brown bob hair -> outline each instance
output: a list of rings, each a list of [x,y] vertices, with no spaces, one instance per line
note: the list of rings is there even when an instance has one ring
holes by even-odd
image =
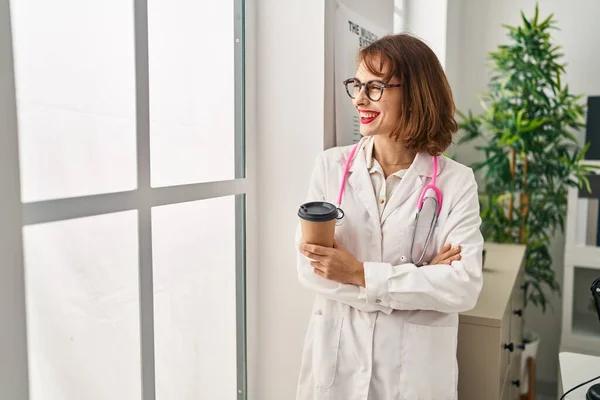
[[[364,62],[366,68],[373,74],[379,76],[387,84],[393,77],[397,77],[402,85],[403,100],[401,106],[401,117],[390,137],[403,142],[408,149],[420,152],[426,151],[431,155],[440,155],[451,145],[453,135],[458,129],[454,116],[455,106],[450,86],[441,65],[433,51],[422,41],[408,34],[398,34],[385,36],[365,47],[359,52],[358,62]]]

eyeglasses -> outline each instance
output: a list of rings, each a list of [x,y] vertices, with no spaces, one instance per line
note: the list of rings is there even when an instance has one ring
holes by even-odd
[[[372,80],[365,83],[361,83],[358,79],[354,78],[350,78],[343,82],[345,86],[347,94],[353,99],[357,97],[361,90],[364,85],[366,95],[371,101],[376,102],[380,100],[382,96],[384,89],[387,88],[401,87],[403,84],[385,84],[384,82],[377,80]]]

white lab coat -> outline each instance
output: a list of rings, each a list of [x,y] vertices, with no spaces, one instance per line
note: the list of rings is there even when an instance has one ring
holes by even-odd
[[[418,199],[424,186],[432,182],[433,158],[424,152],[418,154],[389,201],[380,217],[372,184],[366,165],[365,152],[360,150],[351,168],[342,206],[346,216],[344,223],[336,228],[335,239],[365,265],[366,288],[339,284],[315,275],[308,259],[298,252],[297,268],[300,284],[317,293],[305,340],[297,394],[297,400],[456,400],[458,373],[456,353],[457,347],[458,313],[474,308],[482,286],[482,259],[483,239],[481,234],[477,185],[471,169],[445,157],[439,157],[438,186],[443,191],[443,203],[432,240],[425,254],[424,261],[430,261],[446,243],[462,246],[462,259],[449,265],[428,265],[417,267],[408,261]],[[308,200],[336,201],[345,162],[351,147],[328,149],[318,158],[311,179]],[[418,253],[428,229],[418,228],[414,254]],[[295,243],[302,241],[299,227]],[[418,223],[429,225],[429,220]]]

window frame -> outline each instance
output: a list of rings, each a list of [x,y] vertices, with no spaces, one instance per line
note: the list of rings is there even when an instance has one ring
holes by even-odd
[[[10,0],[0,0],[0,92],[4,103],[0,109],[0,120],[5,121],[6,133],[0,134],[0,183],[6,192],[0,198],[0,254],[11,254],[7,268],[0,269],[0,308],[4,325],[12,328],[5,334],[0,335],[0,353],[4,355],[0,370],[0,385],[10,398],[28,399],[29,395],[26,314],[22,230],[24,226],[133,210],[138,210],[139,294],[142,388],[142,400],[156,399],[154,332],[154,305],[151,212],[154,207],[235,195],[236,290],[237,400],[248,399],[248,367],[247,286],[246,282],[248,253],[246,239],[255,237],[256,226],[246,218],[248,208],[255,209],[255,178],[254,135],[246,132],[246,117],[246,100],[246,75],[254,73],[253,65],[246,71],[246,0],[234,0],[235,56],[235,180],[199,183],[151,188],[148,34],[148,0],[133,0],[135,59],[137,189],[129,191],[22,203],[20,196],[20,183],[17,114],[10,14]],[[250,256],[255,257],[255,239],[250,239]]]
[[[3,395],[9,398],[24,399],[29,398],[28,375],[28,358],[26,336],[25,292],[21,227],[22,223],[21,212],[19,162],[14,70],[9,0],[0,0],[0,74],[0,119],[3,123],[0,129],[0,181],[2,188],[0,199],[0,282],[0,315],[2,319],[2,328],[0,332],[0,353],[2,357],[0,364],[0,385]]]

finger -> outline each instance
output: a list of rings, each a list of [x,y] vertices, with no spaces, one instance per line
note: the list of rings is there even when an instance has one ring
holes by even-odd
[[[302,254],[307,258],[311,260],[314,260],[319,262],[323,261],[328,257],[306,251],[301,251]]]
[[[317,270],[321,272],[324,272],[324,268],[323,264],[322,264],[318,262],[312,262],[310,263],[313,268],[313,269]]]
[[[436,259],[438,262],[445,259],[449,256],[452,249],[451,245],[449,243],[442,248],[434,258],[434,262]]]
[[[328,247],[321,246],[312,244],[303,243],[300,248],[311,253],[321,255],[328,255],[330,254],[332,249]]]
[[[317,275],[325,279],[327,279],[325,272],[317,268],[313,268],[313,272]]]
[[[317,260],[325,256],[323,256],[317,253],[312,252],[306,249],[312,248],[313,245],[310,245],[305,243],[301,243],[299,246],[299,250],[301,254],[308,258]]]
[[[457,254],[457,252],[460,252],[460,246],[451,246],[449,250],[446,251],[446,253],[451,254]]]
[[[439,265],[447,265],[450,263],[450,259],[449,257],[445,257],[445,258],[440,257],[437,261],[432,261],[432,264]]]
[[[448,250],[442,253],[441,256],[442,259],[447,259],[461,252],[461,247],[459,246],[455,247],[452,247]]]
[[[440,262],[439,264],[441,264],[450,265],[453,261],[457,261],[462,259],[462,256],[459,254],[447,258]]]
[[[444,259],[448,258],[449,254],[448,254],[451,250],[451,246],[450,244],[446,244],[438,253],[433,259],[430,264],[437,264],[441,263]]]

